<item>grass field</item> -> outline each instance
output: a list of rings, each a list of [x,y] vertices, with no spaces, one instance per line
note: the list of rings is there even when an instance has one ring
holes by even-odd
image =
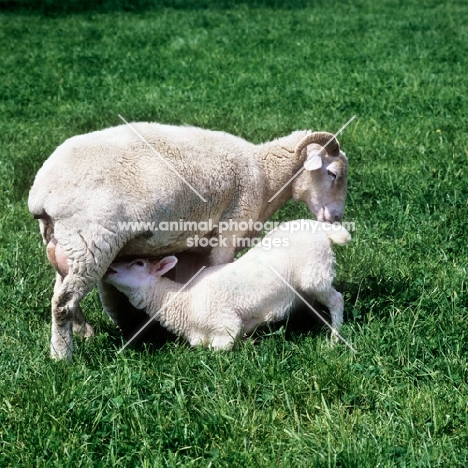
[[[37,2],[31,11],[28,1],[0,1],[0,287],[1,319],[0,334],[0,466],[5,467],[396,467],[468,467],[468,226],[468,53],[468,5],[462,1],[409,0],[303,1],[293,7],[285,1],[227,2],[165,1],[163,5],[99,2],[90,10],[90,2]],[[28,213],[26,201],[35,173],[55,148],[69,136],[120,124],[119,113],[129,120],[144,120],[221,129],[259,143],[304,128],[335,132],[354,114],[358,118],[338,137],[350,160],[349,191],[345,219],[357,223],[350,246],[337,249],[337,287],[345,296],[345,324],[342,333],[357,350],[355,355],[344,344],[330,349],[328,329],[294,322],[257,335],[229,354],[193,349],[181,342],[118,351],[123,342],[119,331],[102,312],[96,292],[87,297],[82,307],[98,333],[89,343],[76,339],[73,363],[66,364],[49,360],[50,308],[54,274],[47,261],[36,223]],[[274,219],[311,217],[304,206],[289,202]]]

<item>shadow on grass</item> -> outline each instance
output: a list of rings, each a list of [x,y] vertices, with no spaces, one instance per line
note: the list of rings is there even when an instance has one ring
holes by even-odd
[[[258,8],[265,7],[290,10],[323,3],[321,0],[310,1],[304,0],[296,0],[292,2],[288,0],[67,0],[63,1],[59,0],[0,0],[0,11],[41,14],[48,16],[59,16],[77,13],[114,13],[119,11],[141,13],[147,11],[169,8],[181,10],[218,10],[231,9],[240,6],[246,6],[250,8]]]
[[[166,343],[175,341],[178,337],[165,328],[156,320],[149,321],[149,316],[142,310],[132,309],[132,323],[127,325],[124,330],[115,327],[109,324],[109,329],[103,331],[109,334],[110,341],[114,343],[118,349],[125,345],[133,349],[142,349],[146,347],[156,350],[164,346]]]

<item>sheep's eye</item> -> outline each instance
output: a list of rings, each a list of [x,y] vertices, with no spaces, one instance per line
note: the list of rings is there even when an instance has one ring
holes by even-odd
[[[327,170],[327,174],[334,179],[336,179],[337,176],[336,173],[332,172],[331,170]]]
[[[136,261],[133,263],[137,266],[142,267],[144,266],[144,262],[140,260]]]

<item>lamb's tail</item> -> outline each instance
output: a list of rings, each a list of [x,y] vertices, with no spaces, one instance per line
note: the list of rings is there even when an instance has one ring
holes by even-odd
[[[351,239],[351,236],[347,230],[347,229],[342,226],[339,226],[333,225],[333,229],[327,230],[327,234],[329,238],[333,243],[340,244],[344,244],[348,243]]]

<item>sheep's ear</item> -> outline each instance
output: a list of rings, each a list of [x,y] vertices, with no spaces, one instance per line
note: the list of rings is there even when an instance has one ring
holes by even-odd
[[[164,258],[158,262],[153,264],[152,263],[151,270],[150,270],[152,275],[157,276],[161,276],[171,269],[176,265],[178,260],[175,256],[170,256]]]
[[[308,157],[304,164],[304,169],[310,171],[316,170],[322,167],[322,159],[319,154],[315,153]]]

